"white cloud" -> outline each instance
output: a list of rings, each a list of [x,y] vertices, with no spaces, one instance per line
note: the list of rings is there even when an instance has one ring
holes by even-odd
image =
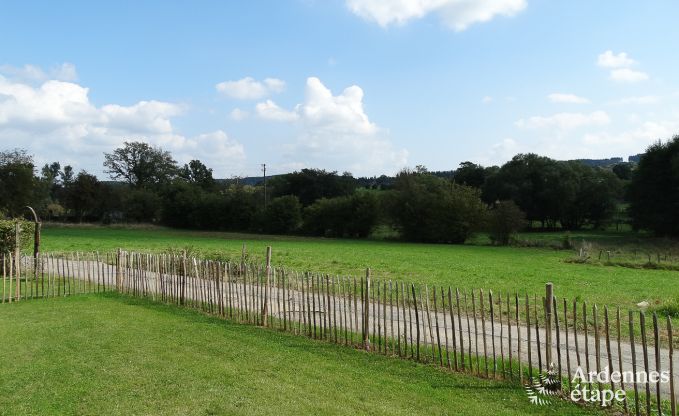
[[[649,96],[644,96],[626,97],[616,100],[610,102],[610,104],[619,105],[642,105],[655,104],[660,101],[660,96],[647,95]]]
[[[534,129],[553,128],[561,130],[569,130],[587,126],[605,125],[610,123],[610,118],[606,112],[602,111],[596,111],[588,114],[582,113],[559,113],[549,116],[535,116],[518,120],[515,124],[518,128]]]
[[[627,68],[619,68],[611,71],[610,76],[612,80],[620,82],[637,82],[646,80],[650,77],[644,72],[638,71]]]
[[[232,98],[244,100],[252,100],[259,99],[266,96],[284,91],[286,85],[284,81],[276,78],[267,78],[262,81],[258,81],[250,77],[246,77],[236,81],[226,81],[216,84],[215,88],[221,93]]]
[[[597,65],[604,68],[624,68],[629,67],[637,63],[636,61],[628,57],[627,53],[623,52],[618,54],[614,54],[611,50],[608,50],[598,56]]]
[[[47,80],[72,81],[77,80],[77,74],[75,66],[70,63],[63,63],[52,67],[47,71],[35,65],[27,64],[22,67],[17,67],[9,65],[0,65],[0,73],[12,81],[33,83],[36,82],[43,82]]]
[[[679,129],[679,122],[674,120],[670,121],[646,121],[634,129],[620,133],[603,132],[586,134],[582,140],[585,145],[596,146],[608,148],[613,147],[625,151],[629,153],[642,151],[649,145],[659,140],[663,140],[671,138]]]
[[[44,163],[56,160],[66,164],[71,164],[77,169],[85,169],[96,174],[102,174],[103,152],[109,152],[126,141],[143,140],[172,152],[180,163],[197,157],[209,165],[230,163],[236,165],[243,163],[244,153],[242,145],[227,137],[225,133],[220,131],[194,137],[186,137],[175,131],[171,120],[187,111],[183,105],[152,100],[138,102],[132,105],[109,104],[98,107],[90,102],[88,89],[76,83],[54,80],[48,80],[37,86],[10,80],[0,76],[0,141],[4,147],[20,147],[36,153],[36,162]],[[225,173],[214,169],[217,174]]]
[[[422,18],[431,13],[436,13],[446,25],[456,31],[462,31],[475,23],[489,21],[498,15],[511,17],[523,10],[526,6],[526,0],[346,0],[347,7],[355,14],[367,20],[374,21],[384,28],[392,24],[404,24],[410,20]]]
[[[364,110],[363,101],[363,90],[356,85],[345,88],[341,94],[335,95],[317,78],[311,77],[307,79],[304,102],[296,106],[292,111],[284,110],[270,100],[257,104],[256,111],[262,117],[270,120],[291,122],[298,130],[297,141],[284,146],[287,162],[291,166],[323,167],[328,169],[347,170],[358,175],[380,174],[389,171],[393,172],[407,165],[408,152],[404,149],[396,149],[386,137],[386,132],[370,121]]]
[[[626,82],[630,83],[643,81],[650,78],[647,73],[629,68],[637,64],[637,62],[629,57],[625,52],[615,54],[610,50],[607,51],[599,55],[597,61],[597,65],[603,68],[610,69],[610,79],[617,82]]]
[[[234,108],[230,113],[230,118],[236,121],[240,121],[245,119],[249,116],[249,112],[241,109],[239,108]]]
[[[298,114],[293,111],[288,111],[279,107],[276,103],[271,100],[267,100],[264,102],[258,103],[255,108],[257,115],[262,118],[267,120],[276,121],[286,122],[290,121],[294,121],[298,119]]]
[[[489,96],[484,96],[482,99],[482,103],[487,104],[493,102],[493,97]]]
[[[557,93],[553,93],[548,95],[548,98],[551,102],[556,103],[583,104],[590,103],[589,99],[572,94]]]

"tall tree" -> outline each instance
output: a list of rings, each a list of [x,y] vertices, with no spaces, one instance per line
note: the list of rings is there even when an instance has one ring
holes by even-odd
[[[679,236],[679,134],[666,142],[658,142],[649,147],[644,155],[643,154],[633,175],[629,190],[630,207],[629,211],[633,221],[633,225],[637,228],[650,230],[659,235]]]
[[[483,166],[468,161],[460,163],[458,168],[454,173],[453,177],[456,183],[477,188],[481,188],[485,182],[487,171]]]
[[[98,208],[102,195],[102,187],[96,176],[90,174],[85,171],[81,171],[75,178],[65,186],[65,191],[66,207],[72,209],[78,221],[82,221],[85,216],[89,215]]]
[[[199,160],[191,160],[190,162],[182,167],[179,173],[180,177],[190,183],[196,184],[205,190],[209,190],[214,189],[216,183],[213,177],[213,170],[209,168]]]
[[[115,149],[112,153],[105,153],[104,167],[111,178],[115,180],[123,180],[132,186],[137,188],[141,188],[166,183],[176,177],[178,172],[177,162],[172,157],[170,153],[159,148],[155,147],[143,142],[125,142],[123,147]]]
[[[32,156],[28,155],[25,150],[17,149],[0,152],[0,210],[11,216],[16,216],[20,215],[27,205],[32,203],[34,196],[34,166]]]
[[[336,172],[329,172],[324,170],[314,169],[303,169],[300,171],[274,177],[269,181],[269,187],[273,196],[296,195],[303,206],[307,206],[321,198],[330,198],[351,195],[357,186],[357,182],[348,171],[339,176]]]

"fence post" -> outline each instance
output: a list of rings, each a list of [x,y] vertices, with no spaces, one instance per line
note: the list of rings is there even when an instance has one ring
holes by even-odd
[[[17,302],[21,299],[21,289],[20,285],[21,273],[21,223],[17,220],[15,224],[15,252],[14,257],[15,265],[16,287],[15,294]]]
[[[262,325],[267,327],[268,323],[268,313],[269,305],[268,307],[269,299],[270,282],[271,270],[271,246],[267,246],[266,253],[266,266],[265,270],[266,278],[266,284],[264,290],[264,300],[262,310]]]
[[[369,319],[370,302],[369,298],[370,288],[370,282],[371,272],[370,268],[366,268],[366,290],[364,298],[363,313],[363,334],[364,338],[363,343],[365,349],[369,351],[370,349]]]
[[[546,354],[545,357],[546,365],[549,370],[552,364],[552,317],[553,295],[553,284],[549,281],[546,285],[545,308],[545,333],[546,331],[545,340],[546,346],[545,350]]]
[[[122,292],[121,271],[121,261],[122,251],[119,247],[117,251],[116,262],[116,276],[115,274],[116,286],[118,292]]]

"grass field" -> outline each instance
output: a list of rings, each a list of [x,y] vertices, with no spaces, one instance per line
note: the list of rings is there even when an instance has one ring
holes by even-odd
[[[0,414],[171,414],[194,415],[239,414],[324,414],[461,415],[594,414],[595,409],[586,409],[564,402],[548,407],[531,405],[522,389],[514,385],[445,372],[423,365],[254,327],[234,324],[186,310],[115,295],[87,295],[21,303],[1,306],[0,323]]]
[[[241,247],[245,242],[251,256],[261,261],[267,245],[273,245],[273,263],[302,271],[308,270],[337,274],[362,275],[366,267],[371,267],[375,276],[440,285],[491,289],[495,291],[542,293],[546,281],[554,282],[556,296],[573,298],[635,310],[636,304],[642,301],[651,302],[652,308],[674,310],[679,303],[679,271],[649,270],[610,266],[568,263],[564,260],[574,257],[574,251],[543,248],[498,247],[483,245],[437,245],[365,240],[345,240],[208,232],[183,231],[152,227],[128,228],[85,226],[46,226],[43,235],[44,250],[90,250],[111,251],[121,247],[129,250],[152,251],[187,248],[198,254],[223,258],[240,259]],[[612,245],[617,241],[629,241],[625,233],[582,233],[572,235],[573,239],[586,238]],[[536,239],[562,238],[553,234],[534,234]]]

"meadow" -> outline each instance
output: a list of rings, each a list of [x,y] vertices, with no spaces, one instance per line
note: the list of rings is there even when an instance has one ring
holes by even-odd
[[[128,227],[74,226],[50,226],[43,228],[43,251],[113,251],[119,248],[148,252],[186,249],[194,254],[212,258],[240,260],[242,247],[245,243],[249,259],[255,261],[263,261],[266,245],[273,246],[273,264],[301,271],[308,270],[333,274],[362,276],[368,266],[376,277],[463,288],[479,288],[490,289],[496,292],[543,293],[545,282],[554,282],[556,296],[636,310],[638,302],[647,301],[653,310],[674,315],[679,304],[679,272],[671,270],[634,268],[598,263],[592,264],[571,262],[578,250],[556,250],[543,243],[552,242],[557,245],[565,236],[561,233],[533,233],[521,236],[536,242],[537,247],[498,247],[484,244],[446,245],[405,243],[390,241],[333,239],[177,230],[150,226]],[[617,233],[581,232],[569,236],[574,241],[590,241],[602,247],[630,247],[640,237],[632,237],[626,232]]]
[[[4,340],[0,353],[0,414],[156,414],[210,415],[221,414],[260,415],[314,414],[469,415],[487,414],[502,415],[554,414],[565,415],[599,414],[595,409],[582,407],[558,400],[549,406],[533,406],[520,386],[440,370],[423,364],[392,358],[257,327],[236,324],[193,311],[113,294],[92,294],[74,297],[22,302],[1,306],[0,339]]]

